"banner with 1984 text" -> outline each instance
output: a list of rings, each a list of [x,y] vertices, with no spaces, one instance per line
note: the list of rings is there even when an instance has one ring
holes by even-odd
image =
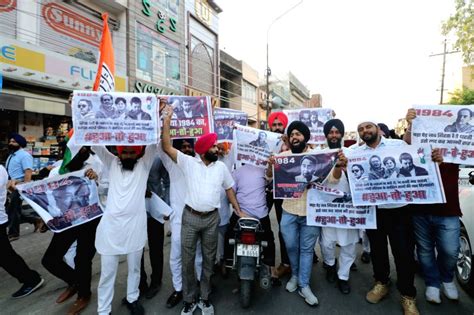
[[[267,166],[269,157],[273,154],[279,151],[283,143],[281,139],[281,134],[271,132],[244,126],[239,125],[235,125],[233,138],[236,143],[236,148],[235,152],[236,156],[236,160],[242,163],[254,165],[261,168],[266,168]]]
[[[326,144],[326,138],[323,131],[324,124],[333,117],[333,110],[326,108],[304,108],[306,109],[284,110],[282,111],[287,115],[288,119],[288,125],[294,121],[300,121],[304,123],[310,129],[311,135],[310,140],[307,142],[310,144]]]

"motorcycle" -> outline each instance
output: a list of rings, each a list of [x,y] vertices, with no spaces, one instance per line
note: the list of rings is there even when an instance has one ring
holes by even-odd
[[[264,289],[269,289],[271,285],[271,277],[270,268],[262,263],[263,248],[268,246],[268,243],[262,239],[263,231],[259,220],[252,218],[240,218],[234,228],[235,235],[233,239],[229,239],[229,244],[234,246],[234,255],[232,269],[237,271],[240,282],[240,303],[243,308],[249,308],[253,285],[256,279],[259,279],[260,287]]]

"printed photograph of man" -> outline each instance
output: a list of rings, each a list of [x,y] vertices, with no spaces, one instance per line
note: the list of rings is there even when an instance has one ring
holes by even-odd
[[[114,107],[112,95],[108,94],[103,94],[100,98],[101,105],[100,106],[99,111],[96,112],[95,118],[100,119],[112,119],[116,116],[116,112]]]
[[[318,112],[313,110],[310,115],[310,125],[309,127],[313,129],[320,128],[324,127],[324,123],[318,119]]]
[[[204,117],[201,110],[200,105],[195,103],[199,100],[198,99],[189,97],[185,97],[181,99],[182,105],[182,111],[174,111],[177,115],[178,119],[189,119],[193,118]]]
[[[231,140],[232,138],[232,130],[229,126],[225,125],[221,125],[217,127],[218,140]]]
[[[362,165],[358,164],[353,164],[355,165],[352,165],[351,171],[353,174],[357,182],[358,181],[364,181],[368,180],[368,176],[369,175],[365,174],[365,171]]]
[[[470,124],[470,120],[471,121],[473,116],[473,112],[471,109],[467,108],[463,108],[458,111],[456,121],[452,124],[445,127],[444,131],[447,132],[471,133],[474,133],[474,126]]]
[[[400,177],[409,177],[420,176],[424,176],[428,175],[428,172],[424,168],[414,165],[412,156],[408,153],[402,153],[399,158],[401,166],[400,171],[399,170]]]
[[[380,157],[376,155],[374,155],[370,157],[369,162],[370,167],[369,176],[368,175],[369,180],[383,179],[385,174],[385,170],[383,166],[382,167],[382,162]]]
[[[147,113],[143,111],[141,107],[142,105],[141,99],[138,97],[133,97],[131,100],[131,109],[128,114],[128,117],[133,120],[151,120],[151,116]]]
[[[116,113],[115,119],[119,120],[123,120],[127,118],[128,116],[127,103],[124,97],[118,97],[115,99]]]
[[[93,109],[93,105],[91,101],[86,99],[82,99],[77,103],[77,107],[79,110],[81,119],[94,119],[95,117],[95,113],[91,110]]]
[[[80,178],[71,176],[69,180],[73,182],[67,185],[61,186],[54,190],[52,192],[56,205],[63,212],[72,209],[76,209],[84,207],[89,205],[89,201],[91,192],[85,180]]]
[[[305,124],[306,126],[311,127],[311,114],[309,110],[301,110],[299,114],[299,120]]]
[[[258,137],[256,140],[252,141],[249,143],[250,145],[262,148],[267,151],[271,150],[270,149],[268,143],[266,142],[267,138],[267,137],[266,133],[262,131],[263,132],[259,132]]]
[[[315,157],[311,156],[306,156],[301,159],[300,168],[300,173],[299,175],[295,177],[295,181],[298,182],[310,183],[311,182],[316,182],[319,178],[316,174],[317,164],[318,162]]]

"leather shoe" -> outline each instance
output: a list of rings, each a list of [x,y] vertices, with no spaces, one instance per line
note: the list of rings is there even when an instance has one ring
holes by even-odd
[[[182,291],[174,291],[167,300],[166,305],[167,308],[171,308],[175,306],[179,303],[180,303],[183,298],[183,294]]]
[[[34,232],[41,232],[41,231],[45,225],[44,221],[42,219],[38,218],[39,219],[35,219],[34,226]]]
[[[370,263],[371,260],[370,253],[364,251],[361,256],[361,260],[362,262],[367,264]]]
[[[151,283],[147,291],[146,292],[145,296],[147,299],[151,299],[152,298],[159,292],[161,288],[161,284],[155,284]]]
[[[122,299],[122,304],[126,306],[129,310],[131,315],[144,315],[145,313],[145,311],[143,307],[139,302],[138,300],[135,301],[131,303],[126,299],[126,297]]]
[[[326,278],[328,282],[332,283],[336,282],[337,278],[337,265],[336,263],[332,266],[328,266],[328,268],[326,270]]]
[[[74,315],[78,314],[89,305],[91,297],[90,296],[88,297],[78,297],[76,301],[74,303],[69,309],[68,311],[68,315]]]
[[[349,294],[351,290],[349,282],[346,280],[344,280],[338,279],[338,287],[341,292],[341,293],[345,294]]]
[[[75,286],[68,286],[65,291],[63,291],[57,299],[56,302],[58,304],[62,303],[73,296],[77,293],[77,287]]]
[[[283,276],[291,274],[291,267],[287,265],[281,264],[276,268],[275,273],[275,274],[278,278],[282,278]]]

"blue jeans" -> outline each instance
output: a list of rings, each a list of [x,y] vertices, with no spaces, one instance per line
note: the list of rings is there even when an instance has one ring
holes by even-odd
[[[281,222],[281,230],[287,250],[293,277],[297,275],[299,288],[303,288],[309,286],[311,275],[313,260],[314,247],[317,239],[321,232],[321,228],[316,226],[308,226],[306,223],[306,216],[297,216],[289,213],[283,210]]]
[[[413,218],[414,231],[417,245],[417,252],[426,286],[428,286],[440,288],[441,282],[449,283],[453,281],[456,264],[460,247],[459,239],[460,233],[460,224],[459,217],[453,216],[415,215]]]

